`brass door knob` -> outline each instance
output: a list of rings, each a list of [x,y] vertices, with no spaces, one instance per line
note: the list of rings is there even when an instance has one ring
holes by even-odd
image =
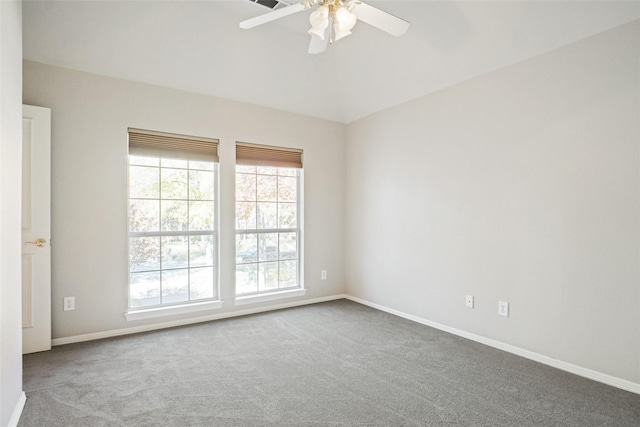
[[[43,238],[39,238],[34,242],[25,242],[25,244],[32,244],[37,246],[38,247],[44,247],[46,244],[46,240]]]

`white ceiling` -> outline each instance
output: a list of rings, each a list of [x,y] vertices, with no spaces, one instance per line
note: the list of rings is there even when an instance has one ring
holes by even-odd
[[[347,123],[391,106],[425,95],[498,68],[512,64],[640,18],[640,1],[367,1],[372,5],[410,21],[411,26],[405,35],[395,38],[361,22],[353,29],[353,35],[334,44],[322,55],[308,55],[308,10],[250,30],[239,30],[238,21],[270,11],[246,0],[212,1],[28,1],[23,2],[23,50],[25,59],[94,73],[216,96]]]

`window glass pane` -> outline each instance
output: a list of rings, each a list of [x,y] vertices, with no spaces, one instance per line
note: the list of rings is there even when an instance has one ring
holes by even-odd
[[[188,238],[185,236],[162,237],[162,269],[187,268],[188,266],[189,250],[188,243]]]
[[[255,202],[236,202],[236,228],[240,230],[247,230],[256,229],[256,215],[257,215]]]
[[[214,298],[214,274],[213,267],[205,267],[203,268],[194,268],[190,269],[190,300],[196,300]]]
[[[237,234],[236,237],[236,264],[245,263],[253,263],[257,262],[258,258],[257,252],[258,250],[257,234]]]
[[[297,248],[297,233],[293,232],[294,233],[279,233],[279,260],[298,259]]]
[[[258,242],[259,242],[258,248],[259,254],[259,261],[274,261],[278,259],[278,233],[269,233],[267,234],[260,234]]]
[[[236,201],[256,201],[256,190],[257,180],[256,175],[242,174],[236,174]]]
[[[269,201],[277,201],[277,176],[269,176],[257,175],[257,200],[262,202]]]
[[[162,273],[162,303],[165,304],[187,301],[189,296],[188,285],[188,269],[183,269],[181,270],[164,270]]]
[[[295,168],[278,168],[278,175],[281,176],[292,176],[296,177],[298,176],[298,172],[299,170]]]
[[[130,233],[154,232],[161,236],[129,236],[130,284],[129,307],[146,307],[217,298],[216,279],[217,248],[215,230],[215,212],[216,164],[211,162],[139,156],[130,156],[129,179],[130,210]],[[212,233],[204,235],[188,236],[191,231]],[[253,227],[255,227],[255,215],[256,207],[253,203]],[[257,236],[254,235],[254,245],[257,256]],[[257,275],[254,271],[253,279],[257,286]]]
[[[198,201],[189,203],[189,230],[193,231],[214,230],[214,212],[215,206],[213,201]]]
[[[160,304],[160,272],[147,272],[143,273],[130,273],[130,307],[142,307]]]
[[[161,161],[161,166],[164,167],[175,168],[179,168],[186,169],[188,166],[188,160],[178,159],[162,158]]]
[[[130,200],[129,221],[130,231],[134,232],[157,231],[159,230],[160,220],[159,210],[160,204],[158,200],[137,200],[133,199]]]
[[[270,292],[279,289],[299,286],[298,220],[298,202],[299,170],[294,168],[254,167],[236,166],[236,222],[237,230],[257,230],[254,234],[236,234],[236,295],[255,293]],[[290,232],[280,232],[288,229],[297,230]],[[272,230],[277,232],[266,232]]]
[[[257,226],[258,229],[273,229],[277,228],[277,203],[263,203],[259,202],[257,205],[258,209],[258,213],[257,218],[258,221]]]
[[[281,202],[297,202],[297,178],[293,177],[278,177],[278,200]]]
[[[188,164],[190,169],[195,170],[201,170],[214,171],[215,169],[215,163],[211,162],[210,162],[189,161]]]
[[[187,212],[188,210],[188,202],[184,201],[162,201],[161,205],[162,215],[162,230],[167,231],[182,231],[187,230],[188,222]]]
[[[188,174],[187,170],[162,168],[161,173],[161,199],[187,199],[188,191],[188,183],[187,185]]]
[[[258,277],[259,281],[258,286],[259,291],[276,290],[278,287],[278,262],[267,262],[263,263],[259,263],[259,272]]]
[[[200,266],[213,266],[216,258],[215,249],[216,248],[214,236],[208,235],[201,236],[193,236],[190,238],[189,255],[189,267]]]
[[[158,157],[154,157],[140,156],[130,155],[129,157],[130,165],[154,166],[159,166],[159,159]]]
[[[155,167],[131,166],[129,178],[130,186],[130,192],[129,194],[131,198],[159,198],[159,185],[160,169]]]
[[[130,272],[142,271],[157,270],[160,268],[160,237],[134,237],[129,239],[130,243],[129,253],[130,263]]]
[[[295,260],[291,260],[287,261],[279,261],[279,287],[281,288],[292,287],[297,286],[298,282],[297,273],[297,266],[298,262]]]
[[[192,200],[214,200],[214,173],[205,171],[195,171],[189,171],[189,198]]]
[[[239,173],[244,173],[255,174],[256,172],[256,168],[255,166],[237,165],[236,166],[236,171]]]
[[[279,211],[279,221],[278,228],[297,228],[297,204],[293,203],[281,203],[278,205]]]
[[[253,293],[258,291],[257,278],[257,266],[256,262],[251,264],[238,264],[236,267],[236,293],[239,294]]]
[[[258,174],[269,175],[277,175],[278,171],[278,167],[270,167],[258,166],[257,168],[257,172]]]

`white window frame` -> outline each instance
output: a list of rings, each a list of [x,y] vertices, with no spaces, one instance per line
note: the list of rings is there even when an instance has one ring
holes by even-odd
[[[212,230],[159,231],[130,231],[130,214],[128,218],[127,259],[128,264],[127,297],[127,311],[124,316],[128,321],[145,319],[177,314],[189,313],[220,308],[223,304],[220,298],[220,290],[219,217],[220,212],[219,191],[220,167],[218,161],[198,159],[197,162],[204,162],[213,164],[214,190],[213,200],[214,218]],[[214,248],[213,269],[213,298],[192,300],[189,291],[187,301],[183,301],[135,307],[131,307],[131,267],[130,238],[135,237],[158,237],[162,243],[162,237],[183,236],[188,239],[193,236],[201,236],[203,235],[212,236]],[[160,176],[160,182],[162,182],[162,172],[164,168],[174,169],[174,167],[162,165],[161,159],[176,159],[169,154],[159,154],[150,156],[159,159],[158,167]],[[132,201],[139,198],[131,198],[130,192],[131,186],[129,178],[127,184],[127,198],[129,207]],[[173,269],[162,269],[162,256],[160,255],[158,270],[159,274]],[[131,172],[131,156],[138,156],[138,154],[128,154],[128,176]],[[163,194],[159,193],[157,198],[149,199],[157,201],[161,206]],[[188,163],[186,171],[201,170],[196,168],[192,169]],[[187,192],[187,198],[181,201],[192,201]],[[189,266],[185,268],[190,271],[194,267]],[[161,290],[160,298],[162,302],[162,290]]]
[[[306,295],[306,290],[304,287],[304,243],[303,230],[304,226],[303,222],[304,214],[303,204],[304,196],[303,188],[304,188],[303,182],[304,168],[298,168],[296,179],[297,186],[296,191],[296,223],[297,227],[293,228],[253,229],[235,229],[235,236],[242,234],[257,234],[255,235],[274,233],[296,233],[297,272],[296,270],[297,285],[283,288],[270,289],[248,293],[237,294],[237,283],[234,287],[235,298],[234,301],[235,305],[242,305],[295,297]],[[237,180],[238,173],[237,166],[245,166],[236,164],[236,169],[234,175]],[[255,263],[259,265],[261,263],[257,258]],[[281,167],[273,166],[267,166],[281,169]],[[256,177],[260,175],[256,169]],[[239,264],[235,263],[236,270]],[[237,255],[237,246],[236,251],[233,255]],[[236,206],[238,205],[234,205],[234,213]]]

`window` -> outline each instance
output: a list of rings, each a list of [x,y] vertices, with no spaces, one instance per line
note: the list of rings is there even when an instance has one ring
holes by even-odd
[[[237,143],[236,151],[236,296],[242,296],[266,293],[301,287],[300,247],[301,243],[300,220],[301,193],[300,189],[302,152],[298,150],[285,149]]]
[[[214,300],[218,298],[217,273],[217,153],[218,141],[216,140],[129,129],[129,307],[134,310]]]

